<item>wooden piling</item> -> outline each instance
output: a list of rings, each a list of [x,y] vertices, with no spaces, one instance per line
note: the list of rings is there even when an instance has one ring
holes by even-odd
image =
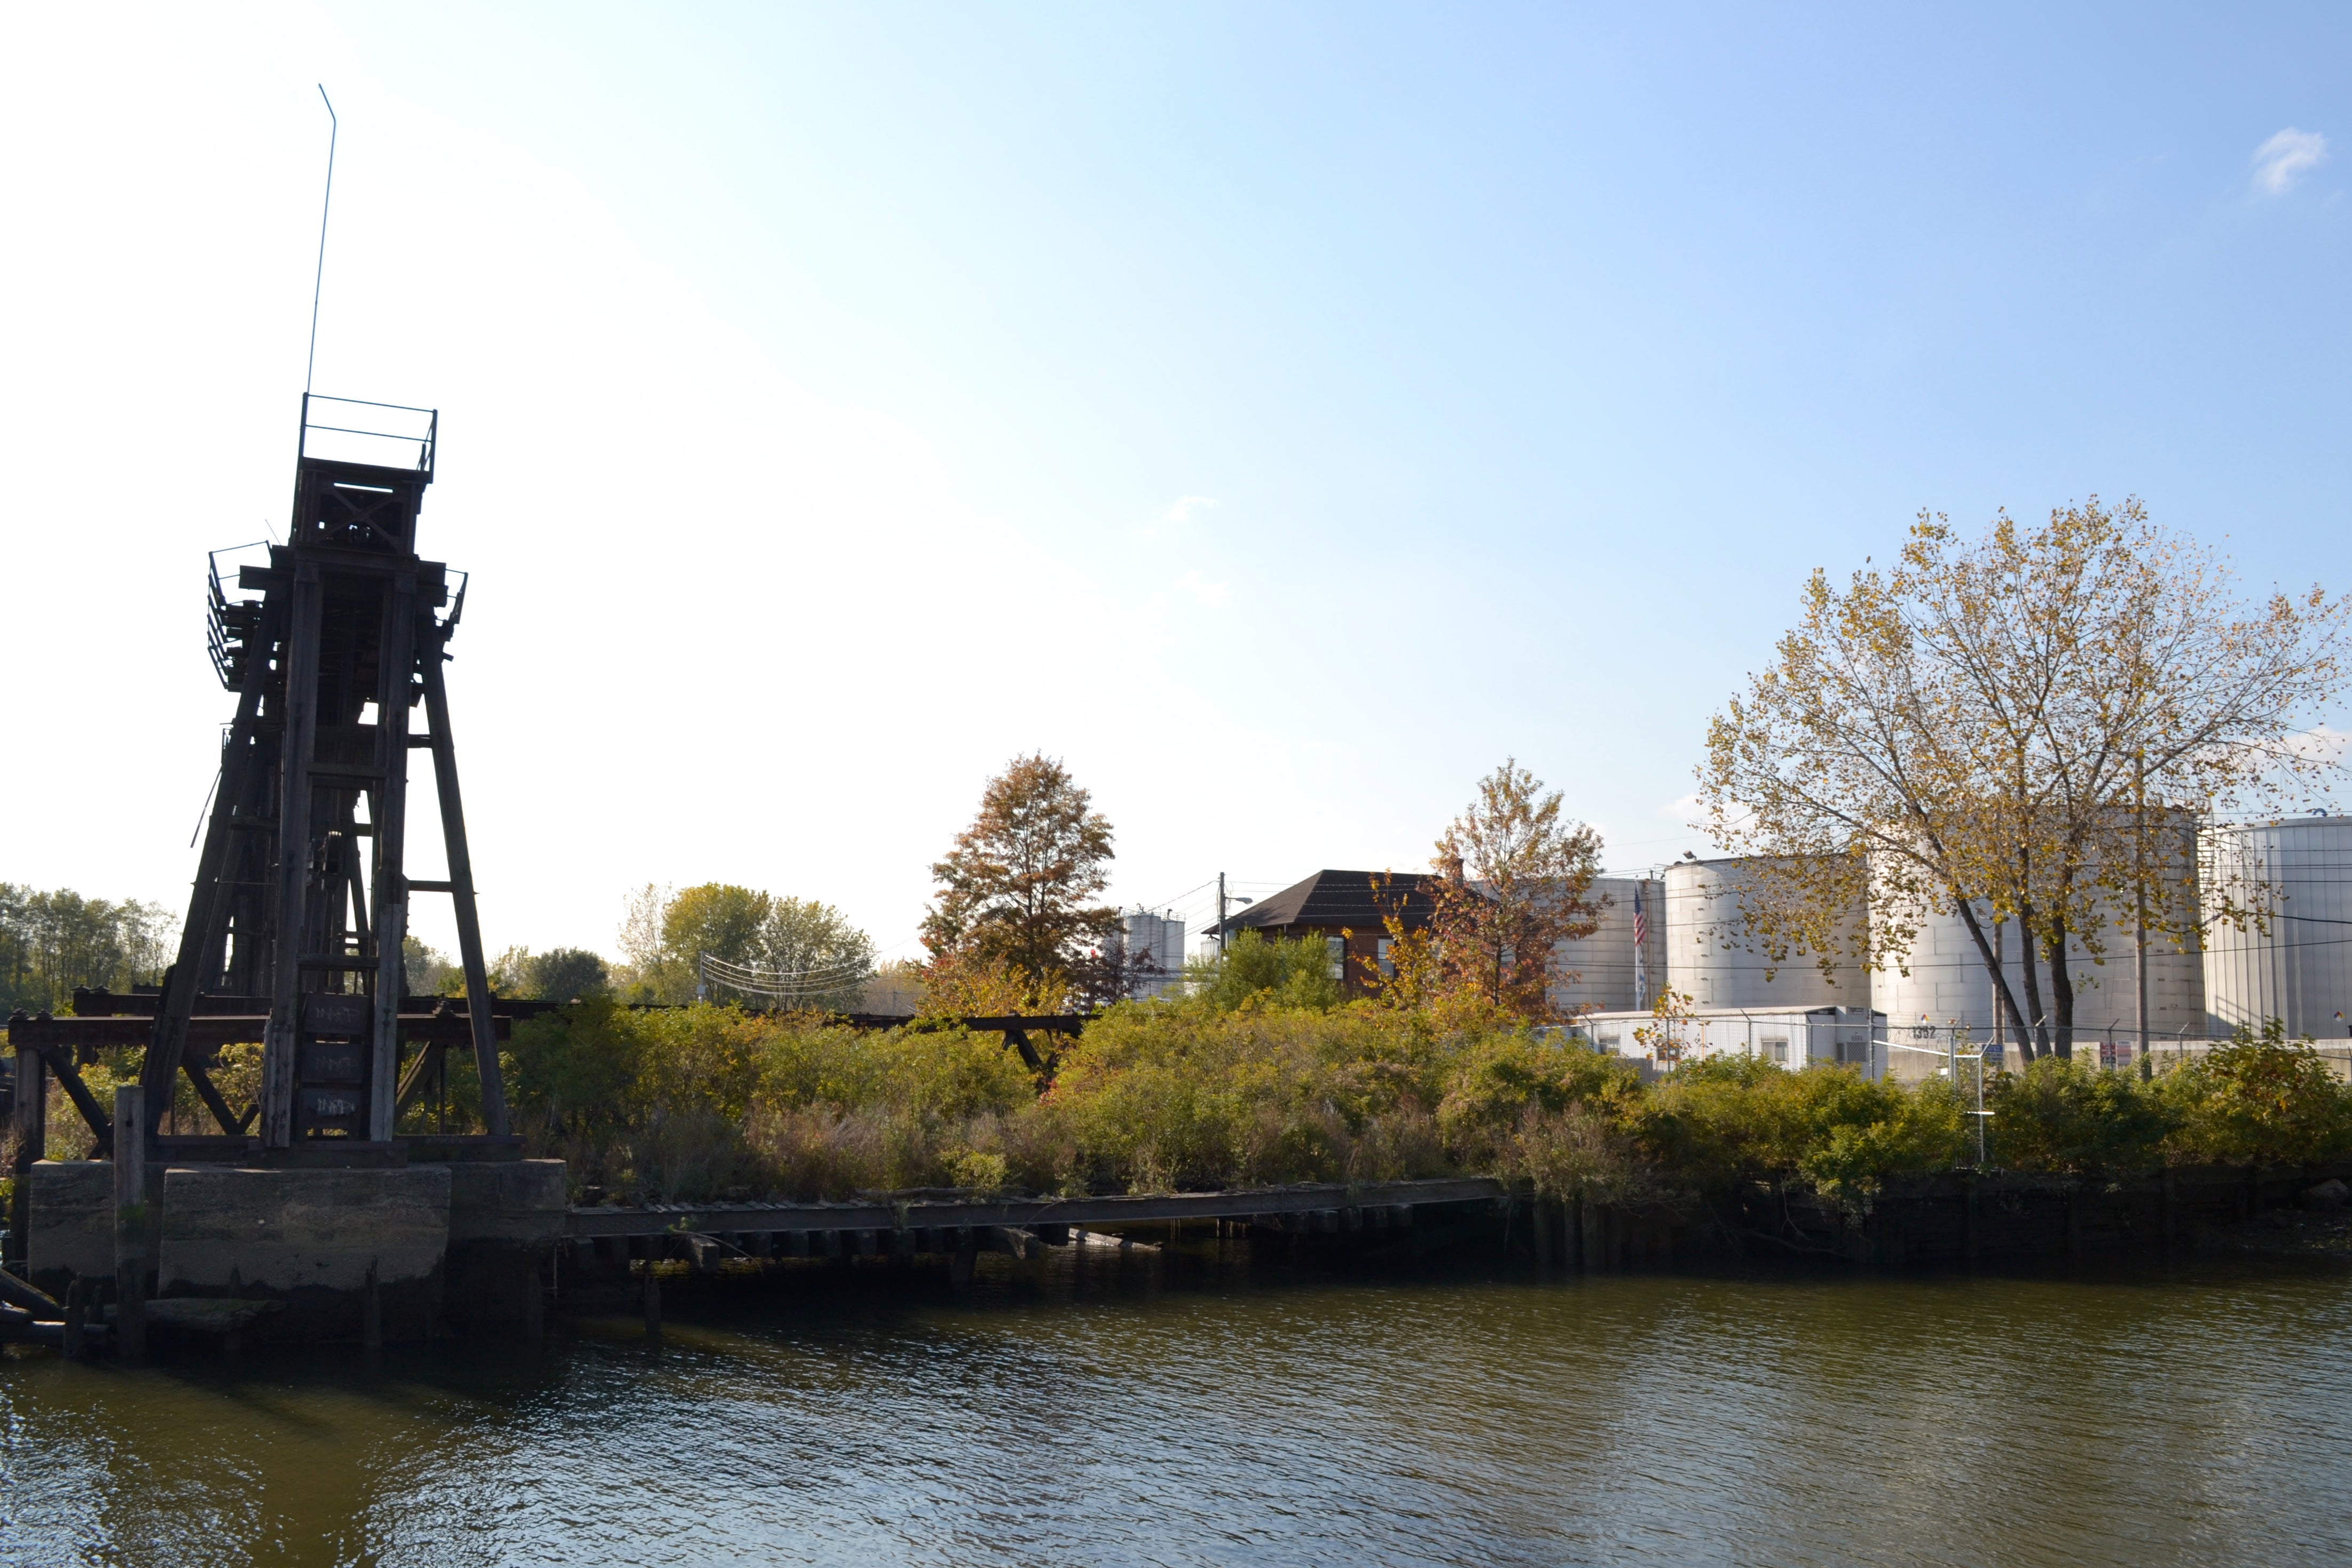
[[[1967,1265],[1971,1268],[1978,1266],[1980,1255],[1980,1201],[1979,1177],[1973,1171],[1964,1178],[1964,1252]]]
[[[14,1115],[16,1145],[11,1172],[15,1179],[10,1218],[10,1260],[25,1259],[29,1232],[30,1169],[35,1163],[46,1157],[46,1110],[47,1078],[46,1060],[33,1048],[20,1044],[15,1050],[16,1067]]]
[[[662,1332],[662,1310],[660,1281],[655,1263],[649,1260],[643,1268],[643,1314],[646,1335],[650,1340],[658,1340]]]
[[[1538,1195],[1530,1202],[1530,1221],[1535,1263],[1539,1273],[1549,1274],[1552,1269],[1552,1248],[1550,1204]]]
[[[377,1264],[371,1260],[365,1277],[362,1310],[362,1347],[369,1351],[381,1350],[383,1341],[381,1289]]]
[[[142,1360],[145,1348],[146,1210],[144,1087],[135,1083],[118,1086],[115,1092],[113,1163],[115,1220],[114,1252],[117,1294],[115,1341],[118,1354],[127,1363]]]
[[[2159,1180],[2159,1206],[2158,1227],[2160,1247],[2168,1253],[2174,1244],[2176,1228],[2177,1201],[2176,1175],[2168,1166],[2162,1171]]]
[[[1596,1204],[1589,1193],[1580,1193],[1577,1203],[1581,1266],[1588,1271],[1597,1270],[1602,1266],[1601,1225]]]

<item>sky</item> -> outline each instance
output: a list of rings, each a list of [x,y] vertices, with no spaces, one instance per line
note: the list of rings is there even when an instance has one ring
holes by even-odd
[[[0,879],[185,907],[196,830],[231,708],[203,653],[205,553],[284,534],[310,334],[331,97],[341,126],[312,374],[319,392],[439,409],[442,446],[419,549],[472,575],[448,680],[487,944],[614,948],[630,889],[722,880],[830,903],[907,957],[941,854],[994,771],[1030,750],[1061,758],[1117,830],[1114,899],[1201,915],[1213,877],[1259,894],[1327,866],[1412,868],[1487,771],[1515,757],[1601,830],[1612,870],[1705,852],[1688,800],[1706,723],[1793,621],[1805,576],[1885,558],[1922,507],[1968,524],[2126,494],[2231,557],[2250,589],[2347,584],[2352,15],[2339,7],[1452,7],[1371,5],[457,6],[0,7],[0,508],[11,656]],[[419,895],[417,933],[449,946],[448,910]],[[440,862],[413,831],[412,875]]]

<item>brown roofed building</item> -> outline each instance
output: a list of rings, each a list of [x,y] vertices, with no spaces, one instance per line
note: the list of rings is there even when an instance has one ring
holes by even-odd
[[[1393,910],[1409,930],[1427,925],[1433,907],[1423,886],[1430,879],[1423,873],[1395,873],[1326,869],[1277,894],[1267,896],[1209,929],[1219,939],[1237,931],[1256,930],[1277,938],[1323,937],[1329,946],[1333,973],[1348,995],[1368,994],[1385,972],[1389,942],[1383,916]]]

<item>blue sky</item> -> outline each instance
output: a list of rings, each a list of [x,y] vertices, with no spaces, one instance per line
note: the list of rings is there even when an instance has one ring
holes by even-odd
[[[1923,506],[1966,522],[2125,493],[2231,553],[2252,586],[2345,583],[2350,18],[2334,8],[1832,9],[1313,6],[404,7],[191,10],[16,7],[1,17],[0,472],[16,661],[3,877],[181,904],[224,697],[202,657],[203,552],[281,531],[307,331],[328,85],[344,125],[318,350],[320,391],[439,406],[445,442],[424,548],[476,574],[452,687],[489,941],[610,947],[627,887],[722,878],[838,903],[889,949],[912,936],[936,858],[1005,758],[1034,747],[1064,758],[1118,828],[1118,897],[1160,904],[1222,870],[1257,888],[1328,865],[1412,866],[1485,770],[1516,755],[1605,831],[1612,867],[1702,849],[1681,807],[1706,717],[1767,655],[1807,572],[1885,554]]]

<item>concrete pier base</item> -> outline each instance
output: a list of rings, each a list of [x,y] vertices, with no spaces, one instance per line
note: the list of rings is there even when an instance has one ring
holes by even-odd
[[[148,1166],[143,1222],[131,1231],[118,1222],[130,1194],[118,1194],[114,1162],[37,1162],[29,1170],[27,1270],[55,1295],[103,1280],[152,1301],[151,1317],[159,1333],[199,1333],[222,1313],[192,1309],[196,1301],[269,1303],[262,1315],[234,1314],[243,1341],[340,1339],[375,1343],[508,1326],[526,1330],[540,1320],[545,1260],[565,1230],[563,1163],[511,1159],[477,1164],[392,1164],[365,1168],[262,1168],[226,1166]],[[143,1262],[127,1249],[126,1238],[144,1244]]]

